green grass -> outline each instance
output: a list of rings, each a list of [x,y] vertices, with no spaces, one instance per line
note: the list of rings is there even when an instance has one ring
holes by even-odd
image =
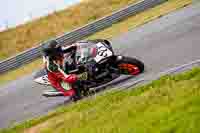
[[[155,7],[151,9],[145,11],[134,16],[132,16],[118,23],[114,24],[110,27],[103,30],[94,34],[94,35],[88,37],[87,39],[91,39],[100,38],[110,39],[113,37],[119,36],[121,34],[125,33],[130,30],[141,25],[157,18],[171,12],[191,3],[193,1],[189,0],[169,0],[169,1],[161,5]],[[30,64],[25,65],[22,67],[8,72],[0,75],[0,83],[1,85],[13,80],[17,79],[23,76],[31,73],[42,66],[42,61],[40,60],[36,60],[38,61],[35,61]],[[40,27],[41,31],[42,31],[46,29],[41,27],[44,25],[40,25],[40,21],[38,21],[38,27],[42,26]],[[49,22],[49,24],[54,23],[54,20],[52,23],[50,19]],[[9,32],[7,33],[11,33],[14,32],[14,29]],[[26,25],[25,24],[22,28],[26,29]],[[0,39],[2,34],[0,32]],[[33,39],[30,37],[29,39],[27,38],[29,40]],[[17,32],[18,28],[17,28],[15,32]],[[117,0],[112,0],[113,2]],[[15,47],[11,47],[9,48],[13,48]],[[48,18],[49,17],[45,18],[48,19]],[[9,45],[4,45],[7,46]]]
[[[70,133],[108,133],[176,133],[199,133],[200,127],[199,128],[200,120],[200,68],[194,68],[193,70],[173,76],[165,76],[147,85],[130,90],[113,91],[111,92],[102,94],[79,102],[66,107],[65,106],[59,107],[56,111],[48,113],[48,115],[34,120],[28,121],[22,124],[12,128],[1,130],[2,133],[20,132],[49,133],[56,133],[54,132],[63,133],[65,132]]]

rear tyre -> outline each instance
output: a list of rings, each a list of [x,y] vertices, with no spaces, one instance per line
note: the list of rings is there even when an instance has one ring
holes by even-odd
[[[144,70],[144,66],[143,62],[140,61],[140,60],[130,57],[124,57],[123,55],[122,59],[119,60],[117,64],[118,67],[120,71],[120,74],[131,75],[137,75],[143,72]]]

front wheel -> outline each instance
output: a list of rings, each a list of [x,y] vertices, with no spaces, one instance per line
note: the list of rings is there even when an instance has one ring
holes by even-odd
[[[118,68],[120,72],[120,74],[131,75],[137,75],[143,72],[144,70],[144,66],[143,62],[142,62],[139,60],[131,57],[127,57],[123,56],[122,59],[119,60],[117,64]]]

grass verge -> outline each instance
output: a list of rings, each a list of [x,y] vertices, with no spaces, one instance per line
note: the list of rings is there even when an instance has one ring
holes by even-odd
[[[94,35],[88,37],[88,39],[102,38],[109,39],[115,36],[117,36],[130,30],[134,28],[150,21],[164,15],[169,13],[180,8],[184,7],[184,6],[189,4],[193,2],[190,0],[169,0],[169,1],[163,4],[153,8],[145,11],[134,16],[128,18],[118,23],[112,25],[112,27],[110,27],[94,34]],[[36,62],[32,62],[31,65],[24,65],[23,68],[19,68],[3,74],[1,74],[0,79],[0,84],[6,83],[9,81],[14,80],[24,75],[32,73],[32,72],[40,67],[41,67],[42,62],[40,61],[34,61]],[[23,69],[27,70],[29,71],[22,71]]]
[[[70,105],[66,107],[64,106],[58,108],[55,112],[51,112],[46,116],[32,120],[8,129],[1,130],[2,133],[22,132],[29,133],[52,133],[56,132],[63,133],[65,132],[70,133],[78,132],[97,133],[130,133],[134,132],[139,133],[154,133],[158,132],[167,133],[199,133],[200,127],[199,128],[200,120],[200,68],[194,68],[194,69],[184,73],[173,76],[165,76],[147,85],[130,90],[126,90],[114,91],[109,93],[105,93],[92,98],[83,100],[75,104]]]

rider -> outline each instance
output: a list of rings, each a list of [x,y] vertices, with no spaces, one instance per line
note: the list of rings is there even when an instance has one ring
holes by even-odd
[[[51,84],[57,91],[62,92],[64,96],[75,96],[75,98],[80,98],[80,93],[79,86],[81,83],[80,79],[79,81],[77,75],[73,74],[67,74],[69,69],[70,70],[76,69],[75,59],[75,55],[77,47],[77,45],[75,44],[73,44],[67,47],[63,47],[59,46],[57,41],[55,40],[53,40],[48,43],[48,44],[43,46],[42,49],[44,55],[43,56],[45,64],[45,67],[47,71],[48,78]],[[110,45],[109,40],[97,39],[95,40],[86,41],[83,43],[90,43],[94,44],[99,42],[103,42],[109,45]],[[69,84],[70,87],[71,85],[71,88],[66,90],[61,84],[62,81]],[[66,58],[66,55],[70,56]]]
[[[59,46],[57,41],[55,40],[53,40],[48,43],[48,44],[43,46],[42,51],[44,55],[43,56],[45,64],[45,67],[47,72],[48,78],[51,84],[57,91],[62,92],[64,96],[77,96],[75,95],[79,94],[79,90],[72,88],[72,84],[74,84],[78,79],[77,75],[73,74],[67,74],[66,65],[65,67],[66,61],[65,63],[64,58],[65,54],[72,54],[74,53],[76,49],[76,45],[71,45],[68,47],[63,47]],[[62,80],[63,81],[66,83],[68,83],[69,88],[66,90],[61,84]],[[75,66],[74,61],[70,61],[68,61],[68,65],[70,67],[75,68]],[[69,62],[71,63],[70,65]],[[73,60],[73,58],[71,59]]]

